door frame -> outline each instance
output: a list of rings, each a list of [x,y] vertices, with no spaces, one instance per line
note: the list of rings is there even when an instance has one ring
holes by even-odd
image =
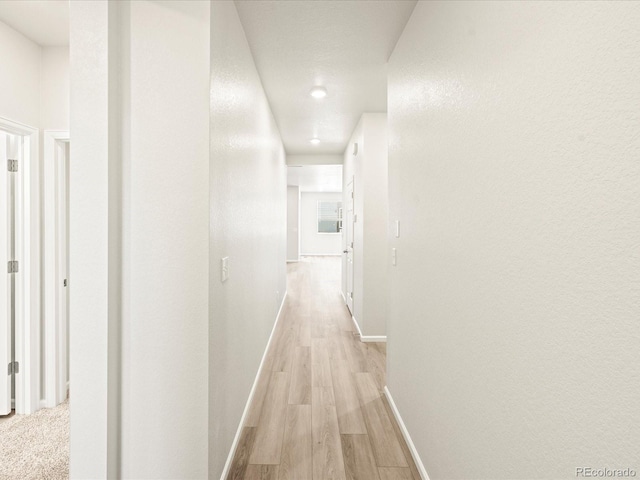
[[[354,315],[353,295],[354,281],[354,270],[355,222],[355,178],[353,175],[351,179],[347,184],[345,193],[346,203],[346,214],[343,226],[343,232],[345,232],[345,268],[346,272],[345,277],[345,302],[353,318]],[[351,212],[349,215],[349,208],[351,208]],[[351,198],[348,197],[351,192]],[[351,291],[348,290],[351,285]],[[351,262],[348,261],[350,256]],[[348,267],[350,262],[351,268]]]
[[[27,414],[35,412],[40,407],[40,365],[41,353],[40,344],[41,322],[40,299],[41,291],[40,208],[39,129],[2,117],[0,117],[0,129],[23,138],[23,161],[19,163],[16,187],[16,213],[16,258],[19,262],[19,271],[16,275],[15,330],[15,360],[20,364],[19,371],[15,378],[15,409],[17,414]]]
[[[68,386],[67,369],[68,365],[67,350],[67,320],[61,316],[60,307],[69,303],[62,297],[67,295],[67,289],[60,285],[60,281],[67,269],[60,266],[60,258],[66,258],[66,252],[63,256],[63,249],[68,252],[68,237],[66,245],[61,245],[59,228],[61,217],[61,208],[60,195],[65,193],[60,190],[63,161],[69,162],[65,149],[70,140],[69,130],[45,130],[43,145],[44,156],[43,171],[43,223],[44,227],[43,238],[44,266],[44,353],[45,357],[44,368],[44,385],[43,406],[51,408],[66,400]]]

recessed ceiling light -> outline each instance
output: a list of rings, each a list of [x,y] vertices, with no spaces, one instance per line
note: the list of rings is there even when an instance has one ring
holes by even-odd
[[[327,96],[327,92],[326,88],[320,86],[316,86],[311,89],[310,94],[313,98],[319,99],[323,98]]]
[[[316,138],[312,138],[310,141],[310,143],[314,145],[318,145],[320,143],[320,139]]]

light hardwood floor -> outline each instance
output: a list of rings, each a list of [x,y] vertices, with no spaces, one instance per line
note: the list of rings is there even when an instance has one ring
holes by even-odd
[[[385,343],[361,343],[340,293],[340,257],[305,257],[300,262],[288,264],[288,295],[267,356],[228,477],[229,480],[395,480],[421,480],[419,475],[382,391],[385,384],[386,347]]]

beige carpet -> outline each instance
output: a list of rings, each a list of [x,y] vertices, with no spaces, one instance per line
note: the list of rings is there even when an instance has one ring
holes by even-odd
[[[15,415],[0,422],[0,480],[51,480],[68,479],[69,475],[69,399],[57,407],[49,409],[42,409],[31,415]]]

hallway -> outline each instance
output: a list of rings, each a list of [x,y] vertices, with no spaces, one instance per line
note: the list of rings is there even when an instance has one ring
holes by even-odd
[[[420,478],[382,391],[385,385],[386,343],[360,343],[339,290],[340,272],[340,257],[304,257],[299,263],[288,263],[288,295],[270,345],[228,479],[287,479],[300,480],[341,479],[383,480]]]

